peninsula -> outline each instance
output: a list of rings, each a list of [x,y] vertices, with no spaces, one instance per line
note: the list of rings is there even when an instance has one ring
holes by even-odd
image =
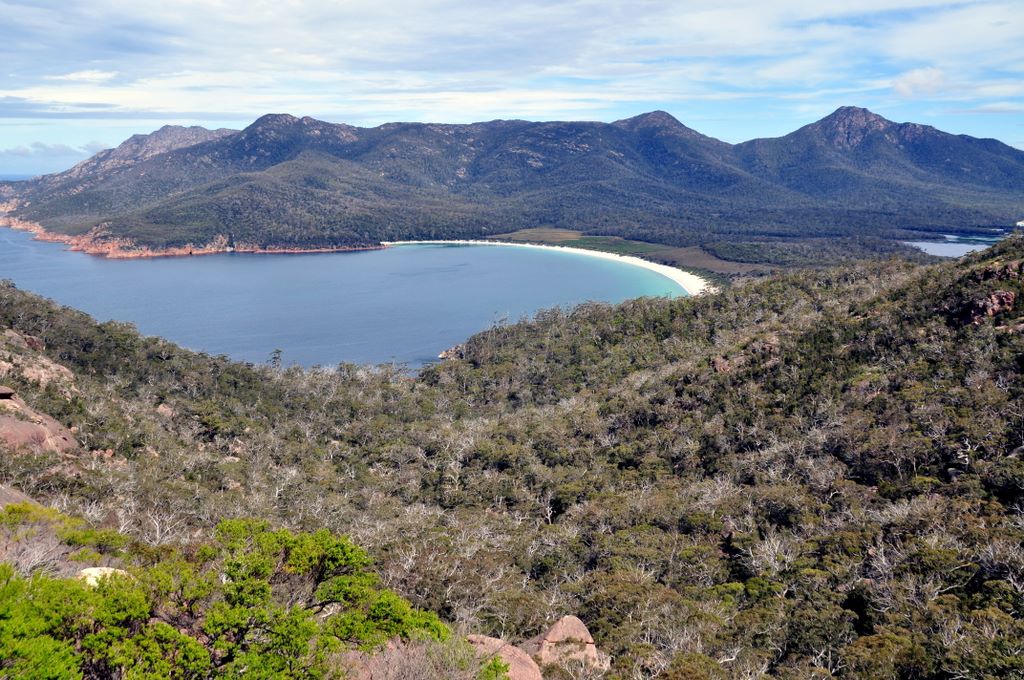
[[[128,239],[105,238],[101,229],[95,229],[80,235],[67,235],[48,230],[40,224],[14,217],[4,211],[4,206],[0,203],[0,226],[33,233],[36,240],[64,244],[69,250],[110,259],[144,259],[160,257],[183,257],[229,253],[266,254],[295,254],[364,251],[383,249],[383,245],[310,247],[288,247],[268,246],[232,242],[224,235],[218,235],[204,245],[187,244],[159,249],[140,247]]]

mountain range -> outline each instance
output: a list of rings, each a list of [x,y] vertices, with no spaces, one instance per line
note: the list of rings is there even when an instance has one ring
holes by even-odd
[[[463,125],[398,123],[362,128],[281,114],[264,115],[242,131],[167,126],[149,135],[138,135],[63,172],[26,181],[0,183],[0,199],[13,208],[10,215],[86,248],[161,251],[172,249],[334,249],[375,246],[384,240],[481,237],[533,227],[557,227],[673,245],[725,250],[720,245],[840,239],[860,243],[905,239],[926,232],[990,233],[1024,218],[1024,152],[994,140],[949,134],[926,125],[895,123],[862,108],[846,107],[783,137],[729,144],[692,130],[661,110],[612,123],[503,120]]]

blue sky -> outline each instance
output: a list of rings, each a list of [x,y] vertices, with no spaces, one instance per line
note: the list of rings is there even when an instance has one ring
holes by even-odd
[[[0,175],[58,171],[137,132],[149,132],[166,123],[240,128],[266,112],[285,112],[359,125],[401,121],[467,122],[507,117],[540,120],[613,120],[655,109],[667,110],[692,128],[730,142],[785,134],[844,105],[864,106],[892,120],[926,123],[950,132],[994,138],[1024,149],[1024,2],[1020,0],[871,0],[609,1],[523,2],[372,0],[305,2],[301,0],[59,0],[0,0]]]

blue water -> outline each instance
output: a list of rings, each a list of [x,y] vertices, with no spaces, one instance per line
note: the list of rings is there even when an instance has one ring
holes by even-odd
[[[436,359],[438,353],[497,323],[517,320],[541,309],[593,301],[617,302],[634,297],[684,294],[675,282],[641,267],[571,253],[500,246],[409,245],[367,252],[285,255],[226,254],[197,257],[132,260],[109,260],[65,250],[62,245],[35,241],[25,232],[0,229],[0,278],[12,279],[19,288],[36,292],[104,320],[131,321],[144,334],[161,336],[189,348],[261,364],[276,349],[282,349],[284,364],[332,366],[340,362],[368,364],[395,362],[415,367]]]
[[[999,241],[1001,237],[969,236],[944,235],[942,241],[908,241],[904,243],[918,248],[928,254],[944,257],[960,257],[968,253],[987,248]]]

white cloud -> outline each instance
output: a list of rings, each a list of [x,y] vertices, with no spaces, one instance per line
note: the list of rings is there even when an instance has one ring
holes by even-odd
[[[730,0],[633,0],[539,0],[485,3],[474,0],[346,0],[342,2],[285,0],[67,0],[63,3],[0,0],[0,59],[11,75],[0,77],[0,96],[30,102],[47,115],[109,108],[112,115],[154,118],[215,112],[250,119],[268,111],[285,111],[362,124],[395,120],[463,121],[495,117],[553,118],[575,116],[609,119],[625,108],[664,108],[678,112],[697,109],[704,102],[747,100],[739,115],[748,116],[760,106],[783,106],[791,115],[823,111],[836,104],[962,102],[961,110],[1024,98],[1024,80],[1016,76],[1024,64],[1024,15],[1017,0]]]
[[[118,74],[117,72],[94,70],[84,70],[60,75],[48,76],[44,76],[44,79],[49,80],[91,83],[101,83],[115,78]]]
[[[1024,53],[1024,13],[1016,0],[1012,2],[990,1],[954,5],[921,16],[912,21],[895,23],[880,37],[883,41],[875,49],[893,59],[924,62],[949,70],[975,71],[988,68],[1020,67]]]
[[[930,95],[941,91],[947,86],[947,79],[945,73],[940,69],[931,67],[910,70],[901,74],[893,80],[892,87],[900,95],[906,97],[913,97],[921,95]]]
[[[0,149],[0,158],[7,157],[30,158],[47,158],[84,157],[90,153],[89,151],[63,144],[48,144],[40,142],[35,142],[28,145],[23,145],[4,149]]]

